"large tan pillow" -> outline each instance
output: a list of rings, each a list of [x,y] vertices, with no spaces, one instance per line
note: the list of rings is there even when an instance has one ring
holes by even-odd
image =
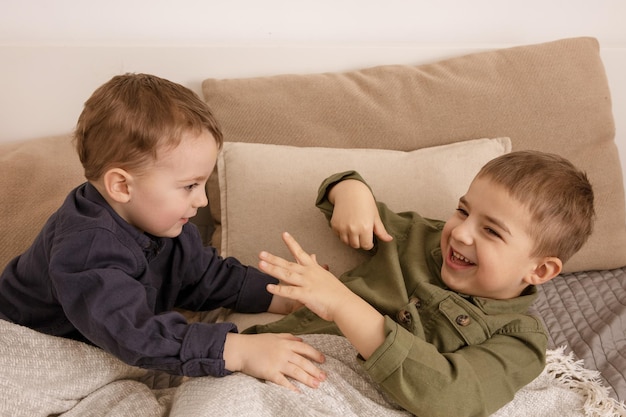
[[[383,66],[347,72],[303,75],[284,75],[244,79],[205,79],[202,93],[222,125],[226,141],[267,143],[287,145],[350,148],[379,148],[405,151],[481,137],[511,137],[513,150],[536,149],[562,154],[588,173],[596,194],[597,221],[594,234],[580,252],[566,264],[566,271],[608,269],[626,265],[626,215],[623,183],[617,149],[614,140],[614,126],[609,89],[596,38],[574,38],[539,44],[483,52],[418,66],[399,65]],[[214,177],[208,187],[212,215],[219,226],[220,217],[218,180]]]
[[[257,265],[259,251],[264,249],[292,260],[280,236],[282,231],[288,231],[298,239],[306,250],[316,254],[319,261],[328,264],[332,272],[340,274],[363,261],[363,254],[342,244],[330,229],[325,218],[314,205],[318,187],[325,178],[337,172],[356,170],[365,178],[379,200],[385,202],[394,212],[417,211],[426,217],[446,220],[456,209],[459,199],[466,191],[475,175],[486,162],[509,151],[511,147],[509,138],[498,138],[467,141],[408,152],[371,149],[346,149],[311,147],[296,147],[276,145],[226,142],[217,160],[221,195],[222,225],[221,248],[224,255],[235,256],[245,263]]]
[[[62,203],[70,190],[85,181],[81,164],[71,142],[71,135],[65,135],[0,145],[0,231],[0,269],[3,269],[10,260],[28,248],[48,218]]]

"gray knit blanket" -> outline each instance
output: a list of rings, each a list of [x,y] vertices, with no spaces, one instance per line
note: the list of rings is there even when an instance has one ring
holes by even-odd
[[[316,390],[300,384],[301,393],[294,393],[282,387],[238,373],[222,378],[169,378],[127,365],[100,349],[75,341],[46,335],[0,320],[0,417],[32,417],[58,415],[65,417],[128,416],[138,417],[159,416],[187,417],[218,416],[290,417],[295,416],[411,416],[395,405],[362,370],[356,360],[356,352],[343,337],[325,335],[307,335],[305,340],[326,354],[327,360],[322,366],[328,372],[328,379]],[[496,413],[496,417],[521,416],[603,416],[626,416],[626,408],[608,395],[596,372],[585,369],[582,362],[564,353],[564,348],[548,351],[548,363],[543,373],[533,382],[518,392],[514,400]]]

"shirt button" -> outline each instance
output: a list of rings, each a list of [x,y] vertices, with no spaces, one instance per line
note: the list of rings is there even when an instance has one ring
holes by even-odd
[[[399,322],[402,323],[407,324],[411,322],[411,315],[407,310],[403,309],[399,311],[398,312],[396,316]]]
[[[421,300],[417,297],[411,297],[409,300],[409,302],[415,305],[415,307],[419,309],[421,306]]]
[[[455,321],[459,326],[463,326],[464,327],[469,325],[471,321],[470,317],[467,315],[466,315],[463,314],[456,317]]]

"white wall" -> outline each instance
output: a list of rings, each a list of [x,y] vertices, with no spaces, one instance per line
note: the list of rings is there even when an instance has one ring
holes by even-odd
[[[459,43],[529,43],[584,34],[595,36],[608,45],[626,43],[625,19],[626,7],[624,0],[532,0],[520,1],[482,0],[265,0],[45,0],[1,0],[0,42],[35,43],[47,42],[64,44],[123,43],[157,44],[250,41],[357,41]]]
[[[528,0],[521,2],[494,0],[385,0],[179,0],[0,0],[0,65],[11,71],[11,60],[18,59],[28,62],[29,57],[7,46],[33,46],[86,47],[87,52],[95,46],[167,46],[223,44],[346,43],[356,44],[416,42],[444,50],[449,45],[461,45],[489,47],[541,42],[572,36],[595,36],[600,42],[611,88],[614,93],[614,111],[617,121],[617,140],[623,166],[626,167],[626,13],[626,0]],[[46,72],[71,70],[72,61],[60,62],[56,56],[47,64],[34,66],[25,71],[19,65],[16,80],[0,76],[0,141],[28,138],[51,122],[34,102],[44,102],[48,109],[63,100],[74,100],[76,105],[69,110],[78,114],[82,102],[92,90],[92,86],[63,94],[55,94],[60,88]],[[173,56],[170,66],[193,65],[193,58],[182,54],[180,64]],[[100,62],[113,65],[93,54],[93,69],[99,69]],[[16,118],[17,113],[28,115],[28,123]],[[257,75],[255,64],[246,75]],[[205,64],[212,57],[202,57]]]

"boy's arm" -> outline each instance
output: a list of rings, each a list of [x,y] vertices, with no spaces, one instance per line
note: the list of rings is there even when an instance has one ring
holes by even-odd
[[[351,291],[331,273],[318,264],[312,256],[306,253],[289,233],[283,233],[283,239],[296,260],[296,264],[265,252],[261,252],[259,266],[261,270],[277,278],[281,281],[280,285],[271,284],[267,286],[269,292],[275,295],[296,300],[302,303],[326,321],[334,321],[344,335],[364,358],[368,358],[385,341],[384,326],[384,317],[368,303]],[[367,322],[367,326],[362,325]]]
[[[273,296],[265,292],[265,285],[276,280],[264,274],[257,269],[243,264],[238,259],[231,257],[222,258],[213,246],[203,246],[199,232],[195,226],[188,224],[183,227],[183,231],[175,241],[179,248],[172,267],[172,275],[180,278],[179,289],[173,288],[172,293],[176,294],[176,300],[170,300],[168,308],[177,307],[193,311],[212,310],[221,307],[231,308],[238,312],[245,313],[255,313],[267,311]],[[171,283],[176,284],[176,280]]]
[[[387,232],[381,220],[372,191],[359,174],[353,171],[349,171],[331,176],[322,183],[318,195],[317,205],[324,213],[329,221],[332,229],[338,236],[342,242],[351,247],[369,250],[374,247],[374,236],[384,241],[390,241],[394,239]]]
[[[425,415],[434,417],[463,416],[489,416],[513,399],[516,392],[536,378],[544,368],[547,340],[540,323],[520,323],[510,326],[479,344],[462,347],[454,352],[444,353],[438,351],[435,346],[416,336],[386,316],[385,321],[386,340],[367,361],[361,361],[364,368],[372,378],[404,408],[417,415]]]
[[[155,304],[167,300],[159,300],[157,291],[147,283],[135,278],[142,264],[136,262],[137,255],[122,245],[113,234],[94,233],[89,241],[96,247],[112,248],[95,259],[93,247],[70,244],[57,246],[52,261],[54,273],[51,278],[59,301],[69,321],[85,337],[93,343],[129,364],[148,369],[158,369],[170,373],[195,377],[208,375],[222,376],[234,371],[241,371],[295,390],[294,385],[285,377],[291,377],[314,388],[324,379],[324,374],[310,361],[323,362],[323,354],[299,339],[286,335],[258,338],[237,334],[236,326],[231,323],[189,323],[179,312],[165,311],[155,314]],[[82,263],[91,256],[90,269],[85,270]],[[116,267],[111,267],[111,259],[115,259]],[[272,278],[264,283],[277,281]],[[266,275],[255,269],[258,275]],[[223,295],[218,298],[229,298]]]

